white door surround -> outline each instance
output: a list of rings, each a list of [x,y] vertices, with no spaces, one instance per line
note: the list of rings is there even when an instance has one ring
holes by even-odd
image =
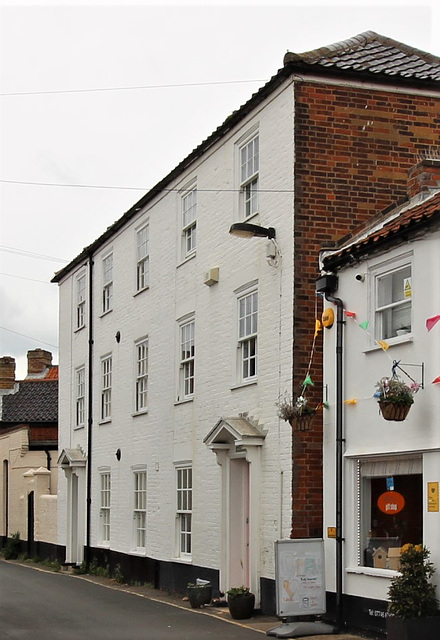
[[[245,415],[231,418],[221,418],[203,441],[216,455],[217,462],[221,468],[221,526],[219,543],[221,547],[220,576],[220,587],[222,591],[245,584],[256,595],[256,606],[260,603],[260,535],[261,509],[260,505],[261,485],[261,448],[264,443],[265,433]]]

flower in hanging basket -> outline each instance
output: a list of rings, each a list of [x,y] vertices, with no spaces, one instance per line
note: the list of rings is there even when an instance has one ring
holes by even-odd
[[[414,401],[414,395],[418,390],[420,385],[415,382],[409,386],[399,379],[394,377],[383,377],[376,384],[376,390],[375,397],[377,397],[381,413],[386,420],[401,421],[405,419]]]
[[[278,416],[288,422],[299,430],[307,430],[310,426],[311,421],[316,412],[316,408],[310,406],[306,397],[302,395],[298,396],[295,400],[286,394],[276,403],[278,410]]]

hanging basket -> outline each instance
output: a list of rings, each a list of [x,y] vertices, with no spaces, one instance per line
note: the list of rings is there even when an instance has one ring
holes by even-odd
[[[392,421],[403,421],[407,416],[412,405],[407,404],[395,403],[387,401],[379,401],[380,412],[385,420]]]
[[[315,411],[312,413],[308,413],[300,416],[296,416],[290,419],[289,421],[294,431],[309,431],[312,426],[312,422],[315,415]]]

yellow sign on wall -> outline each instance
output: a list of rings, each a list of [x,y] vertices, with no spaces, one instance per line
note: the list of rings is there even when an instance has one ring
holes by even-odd
[[[322,318],[322,325],[327,328],[331,328],[333,326],[334,322],[334,312],[332,308],[328,308],[323,311]]]
[[[439,482],[428,482],[428,512],[439,512]]]

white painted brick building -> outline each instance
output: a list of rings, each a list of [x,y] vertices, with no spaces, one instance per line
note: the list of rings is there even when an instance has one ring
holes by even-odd
[[[60,462],[66,473],[60,476],[59,505],[59,544],[67,547],[66,561],[80,563],[85,541],[94,556],[101,550],[157,561],[173,568],[172,585],[182,588],[196,577],[207,577],[224,589],[246,583],[259,596],[261,578],[274,579],[274,540],[289,536],[291,523],[291,427],[277,417],[275,402],[290,385],[292,366],[292,139],[290,90],[277,91],[204,153],[166,182],[166,188],[140,202],[124,223],[106,233],[57,277],[60,283]],[[245,170],[244,148],[252,155],[251,177],[260,183],[256,212],[246,216],[241,170]],[[232,223],[244,220],[276,229],[278,242],[264,238],[242,239],[228,233]],[[87,525],[87,474],[86,459],[90,459],[90,519]],[[144,344],[145,377],[139,376],[139,344]],[[184,230],[187,201],[192,231]],[[151,568],[145,561],[142,574],[151,581]],[[218,281],[207,285],[210,269]],[[267,259],[267,249],[277,253],[275,260]],[[192,470],[192,480],[186,488],[187,471]],[[156,576],[155,583],[166,586],[167,581]],[[245,330],[239,336],[239,313]],[[245,297],[250,306],[238,311]],[[146,393],[136,392],[137,383]]]

